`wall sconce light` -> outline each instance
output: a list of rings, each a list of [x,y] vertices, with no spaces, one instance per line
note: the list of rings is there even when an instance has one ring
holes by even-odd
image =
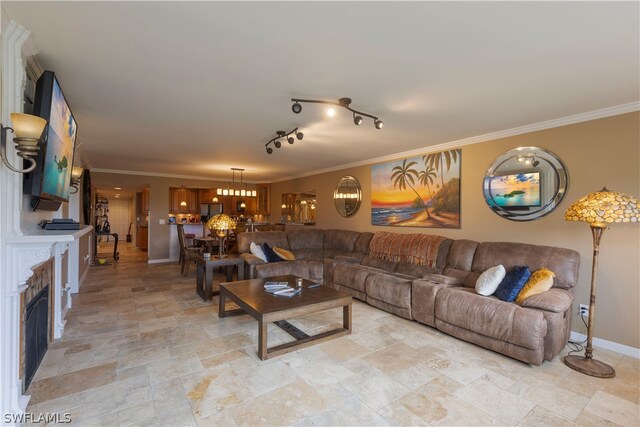
[[[212,203],[218,203],[219,199],[218,201],[218,197],[214,196],[212,199]]]
[[[298,140],[302,140],[304,136],[303,132],[298,132],[298,126],[292,130],[288,132],[282,131],[278,131],[276,132],[278,136],[275,137],[265,144],[267,154],[273,154],[273,148],[268,146],[273,143],[276,148],[280,148],[282,144],[279,138],[286,138],[286,141],[290,144],[294,144],[295,140],[291,135],[294,134]]]
[[[80,167],[73,167],[72,170],[71,174],[70,191],[71,194],[75,194],[78,192],[81,178],[84,170]]]
[[[185,201],[181,201],[180,204],[181,207],[185,207],[187,206],[187,202]]]
[[[356,110],[350,107],[352,101],[351,98],[341,98],[337,101],[314,100],[306,99],[300,99],[292,98],[291,101],[293,101],[292,110],[295,114],[299,114],[302,110],[302,107],[300,103],[312,103],[332,105],[342,107],[353,113],[354,124],[359,126],[363,121],[363,116],[373,119],[375,128],[378,129],[382,129],[383,123],[378,117],[373,115]],[[335,116],[335,109],[329,108],[327,111],[327,115],[331,117]]]
[[[36,165],[36,161],[33,157],[37,155],[39,148],[38,143],[46,125],[47,121],[39,117],[27,114],[15,113],[11,113],[11,121],[14,127],[5,127],[0,124],[1,132],[1,143],[0,152],[3,163],[10,169],[15,172],[22,173],[28,173],[35,169]],[[17,155],[30,163],[28,167],[23,169],[19,169],[12,166],[9,162],[6,155],[6,140],[8,130],[14,133],[13,141],[16,145]]]

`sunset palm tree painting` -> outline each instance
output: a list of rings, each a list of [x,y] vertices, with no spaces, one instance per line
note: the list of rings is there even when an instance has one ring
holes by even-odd
[[[371,219],[372,225],[441,228],[460,228],[460,174],[461,150],[448,150],[389,162],[372,166],[372,202]]]

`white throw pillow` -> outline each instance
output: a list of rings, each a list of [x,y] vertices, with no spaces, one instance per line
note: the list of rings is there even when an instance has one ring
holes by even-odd
[[[477,293],[484,296],[488,296],[493,294],[497,289],[499,285],[506,275],[506,271],[502,264],[494,267],[490,268],[483,272],[476,282],[475,288]]]
[[[267,262],[267,260],[266,255],[265,255],[263,250],[260,245],[258,245],[254,242],[253,241],[250,245],[250,252],[254,255],[262,260],[262,261]]]

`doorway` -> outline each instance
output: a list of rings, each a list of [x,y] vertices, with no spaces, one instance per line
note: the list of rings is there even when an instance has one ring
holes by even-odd
[[[132,222],[133,214],[133,200],[130,198],[109,198],[109,220],[111,228],[111,232],[119,235],[120,242],[125,243],[127,234],[130,233],[130,224],[133,228]]]

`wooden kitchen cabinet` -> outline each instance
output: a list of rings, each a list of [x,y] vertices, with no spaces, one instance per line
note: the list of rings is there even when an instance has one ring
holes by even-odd
[[[170,213],[179,214],[194,214],[199,213],[198,193],[198,189],[174,188],[169,188],[170,196]],[[182,205],[185,201],[186,206]]]
[[[149,250],[148,249],[148,227],[140,227],[140,225],[137,229],[137,245],[138,249],[145,251]]]
[[[256,187],[257,193],[256,208],[255,213],[261,215],[270,215],[270,184],[257,184]]]
[[[204,204],[215,203],[213,200],[214,197],[218,197],[218,202],[220,202],[221,196],[217,196],[215,187],[211,189],[200,189],[198,190],[199,196],[199,203]]]
[[[150,209],[149,206],[149,195],[150,191],[149,188],[145,188],[142,193],[142,208],[144,213],[148,214]]]
[[[149,211],[149,189],[145,188],[141,193],[136,193],[136,200],[138,208],[137,207],[137,212],[142,215],[148,215]]]

